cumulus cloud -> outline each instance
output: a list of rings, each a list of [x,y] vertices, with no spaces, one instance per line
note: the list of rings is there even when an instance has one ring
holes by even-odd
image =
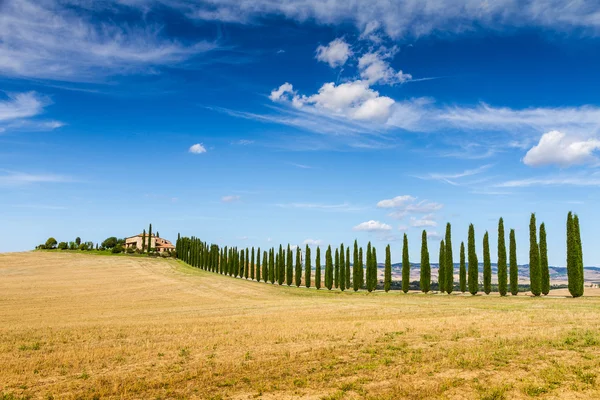
[[[600,140],[595,139],[579,140],[573,137],[569,137],[564,133],[557,131],[551,131],[542,135],[538,144],[532,147],[526,154],[522,161],[527,165],[532,166],[538,166],[554,164],[565,167],[578,164],[582,164],[596,160],[593,153],[600,148]]]
[[[318,246],[323,244],[322,240],[318,239],[317,240],[313,239],[307,239],[303,241],[303,244],[305,245],[314,246]]]
[[[355,231],[378,232],[383,232],[392,230],[392,227],[390,225],[374,220],[370,220],[357,225],[352,229]]]
[[[409,195],[400,195],[402,196],[397,196],[391,199],[380,200],[377,204],[377,208],[396,208],[404,206],[409,203],[415,202],[416,198]]]
[[[419,218],[411,217],[410,221],[410,225],[413,227],[436,227],[437,223],[434,219],[434,218],[433,214],[429,214]]]
[[[240,196],[238,195],[229,195],[221,197],[221,201],[224,203],[230,203],[235,202],[240,200]]]
[[[294,94],[293,85],[287,82],[283,84],[278,88],[273,90],[269,96],[269,98],[273,101],[279,101],[286,98],[288,94]]]
[[[391,199],[386,199],[382,200],[377,203],[377,208],[394,209],[388,216],[398,219],[401,219],[410,214],[431,214],[436,211],[440,210],[443,206],[443,204],[427,201],[429,200],[422,200],[417,202],[417,198],[409,195],[400,195],[402,196],[397,196]]]
[[[339,38],[332,41],[326,46],[321,45],[317,48],[316,55],[316,59],[320,61],[328,63],[330,67],[335,68],[344,65],[348,59],[352,55],[352,51],[348,43],[346,43],[343,39]]]
[[[389,84],[404,83],[412,79],[412,74],[403,73],[403,71],[396,71],[391,67],[386,59],[391,57],[392,53],[383,54],[370,52],[361,56],[358,61],[358,66],[361,78],[372,84],[380,83],[381,84]]]
[[[202,143],[198,143],[193,145],[189,148],[189,152],[195,154],[202,154],[208,152]]]

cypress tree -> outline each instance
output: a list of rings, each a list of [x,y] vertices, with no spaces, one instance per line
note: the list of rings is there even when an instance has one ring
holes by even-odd
[[[258,247],[256,255],[257,255],[256,264],[256,281],[259,282],[261,281],[261,252],[260,247]]]
[[[273,284],[275,283],[275,262],[274,257],[275,259],[274,249],[272,248],[270,249],[269,260],[269,279],[272,285]]]
[[[321,272],[320,249],[318,245],[316,250],[315,271],[315,286],[318,291],[321,287]]]
[[[282,246],[281,243],[279,247],[278,257],[278,261],[279,261],[277,265],[278,269],[278,284],[281,285],[284,283],[285,279],[285,259]]]
[[[311,283],[311,263],[310,248],[307,244],[306,246],[305,265],[305,286],[310,289]]]
[[[574,297],[579,297],[583,295],[584,291],[583,260],[579,224],[579,220],[577,215],[573,216],[569,211],[567,223],[567,261],[568,285],[570,293]]]
[[[246,248],[245,255],[245,268],[244,273],[245,271],[245,276],[244,274],[245,279],[248,279],[249,275],[250,263],[250,253],[248,248]]]
[[[325,279],[325,287],[329,290],[331,290],[333,285],[333,266],[332,255],[331,246],[328,246],[328,250],[327,248],[326,252]]]
[[[152,231],[152,225],[150,222],[149,226],[148,237],[148,246],[147,244],[148,253],[152,252],[151,251],[151,247]]]
[[[429,259],[429,255],[427,243],[427,232],[423,229],[422,236],[421,254],[420,267],[420,288],[423,293],[427,293],[430,291],[431,275],[431,269]]]
[[[384,288],[385,292],[389,292],[389,291],[391,287],[392,273],[391,252],[390,246],[389,243],[386,247],[385,269],[384,272]]]
[[[376,290],[377,289],[378,279],[378,265],[376,251],[375,247],[373,245],[372,250],[372,267],[371,284],[372,290]]]
[[[535,215],[533,212],[531,215],[529,228],[530,230],[530,248],[529,257],[530,279],[530,283],[531,291],[534,296],[540,296],[541,292],[541,275],[539,257],[539,249],[537,241],[537,236],[536,231],[537,231]]]
[[[341,291],[344,291],[346,287],[346,275],[345,277],[346,270],[346,266],[344,246],[343,243],[340,248],[340,267],[339,286]]]
[[[296,256],[295,283],[297,287],[301,287],[302,273],[302,269],[301,250],[299,246],[296,249]]]
[[[489,245],[489,236],[487,230],[484,235],[483,243],[483,247],[484,255],[483,253],[484,261],[483,271],[484,287],[484,291],[487,296],[491,291],[491,279],[492,275],[490,254]]]
[[[448,294],[450,294],[453,292],[454,284],[454,270],[453,257],[451,237],[451,224],[447,223],[446,229],[445,242],[445,256],[444,260],[445,274],[445,282],[444,287]]]
[[[359,249],[359,259],[358,257],[359,263],[358,268],[359,276],[358,274],[359,281],[359,285],[360,289],[365,287],[364,278],[364,273],[363,254],[363,250],[361,246]]]
[[[445,286],[446,280],[445,275],[446,271],[445,264],[445,254],[446,256],[445,248],[445,244],[444,240],[441,240],[440,245],[439,253],[438,274],[438,284],[440,293],[444,293],[446,291]]]
[[[510,272],[510,290],[512,295],[518,295],[518,268],[516,250],[516,245],[515,230],[511,228],[509,236],[509,248],[510,266],[509,264]]]
[[[356,239],[354,243],[353,265],[353,279],[352,277],[353,283],[353,287],[354,291],[358,291],[360,288],[360,283],[358,267],[359,267],[359,259],[358,261],[359,254],[358,247]]]
[[[263,250],[262,269],[262,277],[264,282],[267,283],[269,278],[268,259],[268,254],[266,250],[264,252]]]
[[[475,242],[475,237],[474,228],[473,224],[470,224],[468,234],[468,283],[469,291],[472,295],[476,295],[479,288],[479,284],[478,277],[479,279],[478,262],[476,253]]]
[[[255,251],[254,247],[252,247],[251,256],[250,275],[251,280],[254,280],[255,278],[255,270],[256,266],[255,261]]]
[[[460,251],[460,256],[459,277],[459,281],[460,291],[464,294],[467,290],[467,274],[466,270],[465,251],[464,242],[461,242]]]
[[[547,246],[545,224],[541,223],[539,230],[539,247],[540,259],[541,281],[541,290],[544,295],[548,295],[550,288],[550,278],[548,262],[547,250]]]
[[[346,289],[350,290],[351,286],[351,276],[350,263],[351,265],[350,258],[350,248],[349,245],[346,249],[346,270],[345,274],[346,280]]]
[[[245,263],[245,253],[243,248],[240,252],[240,262],[239,277],[242,278],[244,277]]]
[[[507,258],[505,240],[505,236],[503,220],[501,217],[498,224],[498,259],[497,263],[498,275],[498,289],[501,296],[506,296],[507,292]]]
[[[575,247],[574,242],[573,225],[573,221],[572,212],[569,212],[567,219],[567,266],[568,288],[571,295],[575,297],[574,293],[575,279],[575,270],[574,251]]]
[[[334,274],[334,284],[335,288],[339,288],[340,265],[339,249],[336,248],[335,255]]]
[[[146,246],[146,232],[144,228],[142,236],[142,253],[145,252]]]
[[[584,265],[583,258],[581,237],[580,232],[579,219],[577,214],[575,214],[573,220],[573,229],[575,236],[575,241],[576,243],[578,267],[577,272],[577,292],[578,298],[584,294]]]
[[[293,281],[293,254],[289,244],[288,244],[287,248],[286,277],[286,282],[288,286],[291,286]]]
[[[366,288],[370,293],[372,290],[371,284],[372,280],[371,278],[372,270],[372,255],[371,244],[369,241],[367,246],[366,261]]]
[[[407,235],[408,234],[404,233],[403,241],[402,272],[402,289],[404,293],[408,293],[410,286],[410,264],[409,257],[408,240]]]

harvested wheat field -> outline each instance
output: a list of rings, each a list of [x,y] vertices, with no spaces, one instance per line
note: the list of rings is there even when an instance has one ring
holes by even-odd
[[[548,298],[446,295],[341,293],[291,288],[230,278],[193,269],[173,260],[38,252],[0,255],[0,399],[151,398],[247,399],[252,398],[360,399],[431,398],[468,399],[556,398],[600,398],[600,297],[574,299],[555,296]]]

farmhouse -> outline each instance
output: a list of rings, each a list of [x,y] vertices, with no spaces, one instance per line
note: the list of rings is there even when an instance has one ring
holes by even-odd
[[[152,234],[151,241],[151,248],[154,248],[157,252],[174,251],[175,247],[171,242],[165,239]],[[141,249],[144,247],[143,242],[144,240],[146,248],[148,243],[148,235],[139,234],[134,236],[126,238],[125,241],[125,248]]]

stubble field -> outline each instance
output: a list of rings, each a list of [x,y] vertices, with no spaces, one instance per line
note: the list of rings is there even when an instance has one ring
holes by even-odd
[[[200,398],[205,399],[294,398],[317,399],[427,399],[600,398],[600,297],[574,299],[555,296],[544,298],[422,294],[380,293],[344,293],[299,289],[235,279],[193,269],[173,260],[39,252],[0,254],[0,399],[154,398],[159,399]]]

